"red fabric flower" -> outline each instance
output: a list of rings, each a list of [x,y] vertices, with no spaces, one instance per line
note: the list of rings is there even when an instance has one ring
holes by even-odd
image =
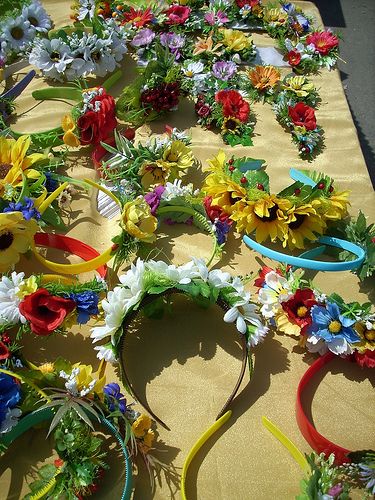
[[[237,6],[241,9],[242,8],[246,5],[251,6],[249,7],[254,7],[260,4],[260,0],[236,0],[236,2]]]
[[[233,222],[233,221],[229,219],[229,214],[225,213],[220,206],[212,205],[212,197],[210,196],[206,196],[203,200],[206,212],[211,221],[213,222],[218,219],[222,222],[227,222],[230,226]]]
[[[313,306],[318,304],[315,298],[313,291],[307,288],[305,289],[298,289],[295,293],[290,299],[286,301],[281,303],[282,308],[287,314],[289,319],[292,323],[296,324],[301,327],[301,334],[304,334],[307,328],[312,322],[311,313],[311,309]]]
[[[56,459],[55,458],[54,463],[55,467],[62,467],[64,463],[64,461],[60,458]]]
[[[301,54],[296,50],[290,50],[292,51],[288,52],[288,62],[290,65],[291,66],[296,66],[300,63],[301,59]]]
[[[96,106],[100,106],[99,111],[89,110],[78,118],[77,123],[80,133],[80,141],[82,145],[93,144],[98,144],[108,138],[117,125],[117,121],[115,115],[115,103],[114,98],[103,89],[101,94],[93,98],[90,102],[95,109]],[[96,105],[97,102],[101,104]]]
[[[10,351],[7,346],[6,346],[4,342],[0,341],[0,360],[4,360],[9,358],[10,356]]]
[[[51,295],[48,290],[41,288],[35,292],[25,297],[18,307],[21,313],[30,323],[31,329],[35,334],[44,336],[49,335],[62,324],[67,315],[75,309],[76,305],[74,301]]]
[[[362,367],[375,368],[375,351],[374,351],[367,349],[364,353],[360,353],[357,351],[354,352],[354,357],[356,362]]]
[[[215,96],[215,101],[221,103],[223,107],[223,115],[226,117],[233,117],[245,123],[248,119],[250,111],[250,107],[248,103],[242,97],[240,93],[234,90],[222,90],[217,92]]]
[[[143,11],[142,9],[136,10],[131,6],[129,11],[124,13],[123,20],[122,24],[131,23],[138,28],[142,27],[150,23],[153,19],[153,15],[150,7],[149,7]]]
[[[320,32],[315,32],[308,35],[306,41],[307,45],[313,44],[316,50],[322,55],[326,55],[335,47],[339,45],[339,39],[329,31],[324,31]]]
[[[265,278],[268,273],[272,271],[276,271],[277,275],[284,276],[282,271],[278,268],[274,270],[274,269],[267,266],[263,266],[261,270],[259,272],[259,277],[255,279],[254,284],[256,287],[261,288],[264,286],[265,282]]]
[[[167,14],[168,18],[167,24],[184,24],[188,18],[191,12],[191,8],[186,6],[178,5],[173,5],[166,11],[166,16]]]
[[[315,130],[317,125],[316,120],[315,113],[313,108],[307,105],[302,102],[298,102],[294,107],[290,106],[288,108],[288,113],[293,122],[297,126],[302,126],[306,128],[306,130]]]

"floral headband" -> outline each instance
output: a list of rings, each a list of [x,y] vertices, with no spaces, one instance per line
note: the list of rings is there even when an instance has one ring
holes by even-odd
[[[225,312],[224,321],[229,323],[236,322],[236,326],[239,333],[243,351],[242,366],[239,378],[232,393],[217,418],[223,415],[237,392],[245,371],[246,363],[250,347],[258,344],[266,334],[267,330],[260,320],[256,304],[251,301],[249,293],[245,291],[241,278],[233,278],[227,273],[217,269],[210,272],[202,260],[195,259],[182,266],[168,265],[161,261],[148,261],[144,262],[138,259],[136,265],[132,265],[130,270],[124,275],[120,277],[120,285],[115,287],[102,303],[105,314],[105,325],[93,328],[91,336],[94,343],[108,338],[108,343],[96,347],[99,359],[104,359],[111,362],[120,361],[123,376],[127,386],[131,388],[136,398],[156,420],[166,427],[164,423],[153,413],[147,404],[136,395],[128,377],[124,360],[124,347],[123,343],[130,323],[141,310],[146,314],[151,315],[162,306],[162,297],[181,292],[201,304],[218,304]]]
[[[121,499],[127,500],[131,498],[132,480],[132,460],[139,454],[150,469],[158,464],[152,457],[151,449],[155,436],[150,418],[132,409],[132,405],[127,403],[117,383],[106,383],[106,378],[101,369],[94,374],[91,365],[73,364],[60,357],[52,363],[48,363],[38,366],[28,363],[29,367],[11,371],[0,367],[0,391],[1,395],[0,428],[0,443],[3,452],[20,435],[39,423],[51,420],[48,434],[53,433],[54,444],[58,457],[52,464],[45,465],[37,471],[37,479],[29,485],[33,495],[57,495],[61,493],[78,496],[91,494],[100,487],[100,480],[108,466],[105,461],[106,453],[103,448],[104,441],[95,434],[94,423],[98,423],[113,435],[120,446],[125,464],[125,483]]]

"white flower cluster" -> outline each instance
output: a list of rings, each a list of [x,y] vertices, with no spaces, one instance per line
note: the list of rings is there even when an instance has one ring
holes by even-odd
[[[77,368],[73,368],[72,372],[69,374],[62,370],[60,371],[59,376],[65,380],[65,387],[69,393],[73,396],[78,397],[84,397],[88,394],[93,390],[95,386],[97,381],[94,379],[90,382],[88,386],[84,386],[79,392],[78,387],[78,380],[77,378],[80,373],[80,367],[75,367]]]
[[[272,270],[265,275],[265,286],[259,290],[258,294],[259,300],[262,304],[261,313],[267,319],[273,318],[281,303],[286,301],[293,295],[292,288],[292,282],[287,280],[285,277],[281,276],[275,271]]]
[[[162,194],[161,197],[162,200],[169,201],[175,198],[179,197],[183,197],[197,195],[199,194],[199,190],[194,191],[193,185],[190,183],[183,186],[181,179],[177,180],[177,179],[172,183],[168,182],[164,185],[165,189]]]
[[[44,39],[35,39],[28,61],[42,71],[45,76],[52,79],[61,81],[65,79],[71,81],[92,73],[98,76],[103,76],[110,72],[113,72],[127,51],[126,40],[126,32],[124,28],[109,23],[103,31],[103,36],[101,39],[97,34],[81,33],[82,34],[75,33],[68,35],[64,40],[60,38]]]
[[[99,111],[101,106],[101,101],[96,101],[94,105],[90,103],[95,97],[100,96],[102,95],[104,91],[103,87],[99,87],[99,88],[87,90],[82,91],[82,102],[83,100],[82,114],[86,113],[88,110],[91,111],[97,112]]]
[[[32,0],[30,4],[25,5],[19,15],[14,18],[8,18],[0,22],[0,58],[6,61],[10,55],[20,55],[26,52],[35,38],[39,34],[45,34],[50,30],[52,25],[51,20],[47,13],[41,4],[39,0]]]
[[[24,282],[24,273],[20,273],[12,272],[11,277],[2,276],[0,282],[0,325],[7,325],[5,324],[13,325],[19,323],[26,323],[26,318],[19,312],[19,305],[22,299],[18,295],[21,286]]]
[[[237,277],[233,278],[230,274],[219,269],[209,271],[203,259],[193,259],[180,267],[160,261],[151,260],[146,262],[138,259],[135,265],[133,264],[128,272],[120,277],[121,286],[115,287],[101,303],[105,314],[105,325],[93,328],[91,334],[94,343],[98,342],[107,337],[111,337],[111,344],[115,346],[115,335],[120,328],[128,311],[141,301],[145,292],[144,281],[146,271],[161,276],[176,284],[187,285],[195,278],[199,278],[214,288],[232,288],[233,292],[229,296],[233,298],[230,309],[224,314],[224,321],[228,323],[236,322],[237,330],[244,335],[248,330],[248,324],[251,325],[249,341],[250,345],[256,345],[262,340],[269,330],[262,322],[261,317],[257,312],[257,306],[250,302],[250,293],[245,290],[241,279]],[[113,362],[113,351],[110,344],[95,348],[98,352],[98,357]]]

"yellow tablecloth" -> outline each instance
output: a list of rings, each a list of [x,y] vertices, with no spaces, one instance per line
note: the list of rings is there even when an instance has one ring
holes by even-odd
[[[161,321],[141,320],[136,335],[129,335],[127,342],[128,369],[139,392],[145,394],[151,407],[170,426],[171,432],[158,427],[159,441],[155,455],[166,464],[173,464],[178,474],[191,445],[213,421],[235,382],[240,366],[240,351],[232,326],[224,324],[220,309],[201,310],[183,299],[177,299],[172,316]],[[298,430],[294,415],[295,397],[298,381],[314,357],[297,348],[293,339],[274,333],[255,349],[255,374],[250,384],[247,376],[233,405],[233,416],[220,432],[209,441],[193,464],[188,477],[188,498],[204,500],[291,499],[299,492],[300,469],[284,448],[262,427],[261,418],[263,414],[276,423],[305,453],[311,451]],[[316,116],[325,131],[325,150],[311,164],[301,160],[291,138],[276,121],[270,106],[259,104],[253,106],[257,120],[253,147],[224,148],[232,154],[266,159],[272,190],[276,192],[289,183],[288,172],[290,167],[314,169],[327,173],[335,179],[335,185],[351,191],[351,213],[355,216],[360,208],[374,221],[375,215],[374,196],[338,71],[324,71],[312,78],[323,100]],[[374,421],[374,374],[337,359],[312,386],[307,398],[307,407],[312,400],[311,414],[316,425],[323,435],[349,449],[375,448]],[[0,462],[0,489],[2,498],[20,498],[30,477],[31,465],[49,458],[50,449],[41,434],[31,433],[18,441]],[[89,339],[89,327],[74,330],[65,338],[25,339],[25,354],[35,362],[49,361],[62,354],[72,361],[98,364]],[[38,75],[17,102],[17,116],[12,127],[17,131],[34,132],[58,125],[69,104],[58,101],[34,102],[30,93],[48,84]],[[100,250],[105,249],[117,231],[115,223],[97,215],[94,193],[73,202],[69,233]],[[179,264],[186,262],[190,257],[209,255],[210,239],[193,228],[166,227],[157,244],[164,251],[161,257]],[[224,146],[219,136],[195,126],[194,104],[184,101],[179,111],[151,125],[151,132],[162,133],[165,123],[184,129],[191,128],[194,152],[202,164]],[[146,469],[141,466],[135,481],[134,498],[138,500],[179,498],[178,480],[171,472],[161,473],[152,492]],[[316,273],[315,282],[327,293],[336,291],[348,300],[368,300],[369,286],[361,286],[353,273]],[[262,258],[242,245],[240,235],[230,237],[220,266],[234,274],[244,274],[258,270]],[[96,177],[87,148],[69,153],[66,172],[75,178]],[[121,468],[112,456],[113,467],[96,497],[109,500],[120,498]],[[69,23],[69,1],[45,0],[44,4],[58,27]],[[123,78],[112,92],[115,97],[134,76],[134,63],[127,56],[122,63]],[[42,269],[33,261],[23,260],[17,268],[31,273]],[[297,2],[308,13],[321,21],[316,7],[311,2]],[[264,34],[254,34],[254,42],[260,46],[274,45],[273,41]],[[199,187],[203,177],[202,168],[185,178]],[[108,382],[116,376],[113,369],[108,369]]]

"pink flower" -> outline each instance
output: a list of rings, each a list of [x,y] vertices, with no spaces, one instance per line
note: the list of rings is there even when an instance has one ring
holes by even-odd
[[[215,12],[211,11],[207,12],[204,17],[205,21],[210,25],[212,26],[216,24],[220,26],[228,22],[230,20],[229,19],[223,11],[219,10],[215,17]]]
[[[191,8],[186,6],[178,5],[173,5],[166,11],[166,16],[167,14],[168,18],[167,24],[184,24],[188,18],[191,12]]]
[[[338,46],[339,42],[338,38],[329,31],[324,31],[320,32],[315,32],[307,36],[306,42],[309,46],[310,44],[314,46],[316,51],[317,51],[322,55],[327,55],[334,47]]]

